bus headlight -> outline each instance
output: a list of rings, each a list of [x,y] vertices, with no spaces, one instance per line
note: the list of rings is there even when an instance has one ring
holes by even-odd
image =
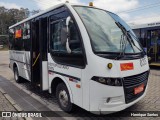
[[[102,84],[113,86],[122,86],[122,78],[112,78],[98,77],[94,76],[93,78],[92,76],[92,80],[93,80]]]

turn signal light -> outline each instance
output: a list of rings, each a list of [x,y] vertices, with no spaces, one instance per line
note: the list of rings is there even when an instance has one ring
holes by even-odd
[[[78,88],[80,88],[82,87],[78,84],[76,84],[77,89]]]
[[[109,68],[107,69],[111,69],[113,67],[112,63],[108,63],[107,67]]]

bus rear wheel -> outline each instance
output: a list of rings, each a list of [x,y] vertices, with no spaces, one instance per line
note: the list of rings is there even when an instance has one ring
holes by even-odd
[[[64,111],[69,113],[73,111],[73,104],[71,103],[69,93],[67,88],[65,84],[63,83],[61,83],[57,85],[56,92],[56,97],[58,101],[58,103],[61,109]]]
[[[17,83],[20,83],[21,81],[21,79],[19,75],[18,68],[16,66],[14,69],[14,78]]]

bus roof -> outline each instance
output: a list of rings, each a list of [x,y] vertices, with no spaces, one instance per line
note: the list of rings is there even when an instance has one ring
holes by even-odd
[[[61,4],[58,4],[41,12],[34,15],[28,18],[27,18],[9,27],[9,29],[15,27],[15,26],[19,25],[25,22],[44,14],[46,13],[49,12],[59,7],[60,7],[64,5],[68,6],[68,5],[75,5],[75,6],[85,6],[85,7],[93,7],[93,8],[97,8],[97,7],[94,6],[87,6],[87,5],[83,5],[83,4],[73,4],[73,3],[61,3]],[[98,9],[101,9],[101,8],[98,8]],[[113,13],[109,11],[108,12]],[[114,13],[113,14],[114,14]]]
[[[64,5],[71,5],[84,6],[91,7],[93,6],[89,6],[80,4],[66,3],[63,3],[55,5],[54,6],[47,9],[34,15],[19,22],[9,27],[9,29],[21,24],[32,19],[44,14],[53,10]],[[94,5],[93,7],[95,8]]]
[[[160,21],[158,22],[154,22],[142,24],[134,24],[128,23],[132,29],[136,29],[143,28],[155,27],[160,26]]]

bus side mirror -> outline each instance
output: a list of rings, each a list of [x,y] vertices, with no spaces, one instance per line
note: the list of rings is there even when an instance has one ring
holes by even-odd
[[[69,46],[70,36],[69,24],[71,19],[71,18],[69,15],[66,20],[66,27],[63,27],[61,30],[61,44],[66,47],[67,53],[71,53],[71,50]]]
[[[69,25],[71,18],[69,15],[66,20],[66,27],[67,35],[66,48],[67,52],[70,53],[72,52],[69,46],[70,34]]]
[[[61,30],[61,44],[66,46],[66,49],[68,53],[71,53],[71,50],[69,44],[70,38],[70,34],[69,25],[71,18],[69,15],[66,20],[66,27],[63,27]]]
[[[69,25],[71,18],[69,15],[66,20],[66,24],[67,38],[66,45],[66,49],[68,53],[71,53],[71,50],[69,45],[70,35]]]

